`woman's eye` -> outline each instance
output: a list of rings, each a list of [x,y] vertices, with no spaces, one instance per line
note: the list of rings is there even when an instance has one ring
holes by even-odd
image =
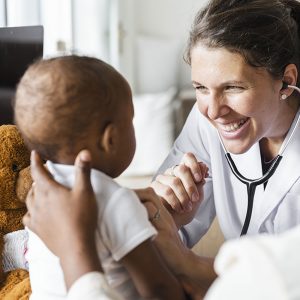
[[[226,89],[229,90],[243,90],[244,88],[240,86],[227,86]]]
[[[200,91],[205,91],[206,89],[204,86],[200,85],[198,86],[194,86],[194,89]]]

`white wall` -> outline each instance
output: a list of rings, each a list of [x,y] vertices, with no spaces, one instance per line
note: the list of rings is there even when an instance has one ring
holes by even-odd
[[[124,39],[124,48],[121,54],[121,59],[120,66],[121,70],[129,80],[134,89],[135,85],[135,59],[134,46],[136,37],[140,34],[144,34],[157,37],[178,39],[182,45],[180,54],[178,57],[178,62],[180,69],[179,87],[190,85],[190,71],[188,66],[184,63],[182,58],[189,31],[194,17],[199,8],[205,4],[207,0],[124,0],[120,0],[120,20],[125,29],[126,35]]]
[[[157,35],[169,37],[177,37],[185,40],[194,16],[205,0],[141,0],[135,0],[136,21],[137,31],[140,32],[152,35]]]

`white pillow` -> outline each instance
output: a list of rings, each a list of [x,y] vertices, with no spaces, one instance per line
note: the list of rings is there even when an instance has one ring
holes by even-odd
[[[181,56],[180,41],[175,39],[161,38],[146,36],[138,36],[136,43],[136,80],[138,93],[153,93],[162,92],[173,86],[177,86],[179,79],[179,71],[180,61],[182,60]]]
[[[157,170],[169,152],[174,140],[174,125],[173,104],[172,102],[176,93],[176,88],[173,87],[164,92],[152,94],[145,94],[134,96],[133,99],[135,113],[133,122],[135,129],[137,147],[136,148],[136,152],[132,162],[128,168],[123,174],[128,176],[149,175],[153,175]]]

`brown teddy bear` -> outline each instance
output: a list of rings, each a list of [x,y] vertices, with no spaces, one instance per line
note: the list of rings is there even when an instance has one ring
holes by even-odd
[[[2,255],[6,251],[10,251],[10,248],[4,250],[5,247],[4,242],[7,233],[17,232],[24,228],[22,222],[22,218],[26,212],[26,206],[24,202],[28,191],[30,190],[32,183],[30,172],[30,152],[26,147],[20,134],[15,125],[4,125],[0,127],[0,250]],[[4,272],[4,257],[2,257],[0,267],[0,299],[28,299],[31,292],[28,271],[20,269]]]

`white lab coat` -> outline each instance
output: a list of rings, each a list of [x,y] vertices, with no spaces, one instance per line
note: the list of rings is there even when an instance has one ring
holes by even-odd
[[[184,239],[188,246],[192,246],[207,232],[216,214],[225,239],[235,238],[239,236],[244,222],[247,208],[247,187],[235,177],[230,170],[217,134],[216,130],[198,110],[195,104],[181,133],[175,142],[168,156],[157,173],[161,173],[166,169],[179,163],[184,153],[191,152],[195,154],[198,160],[206,163],[210,171],[204,189],[204,198],[193,221],[181,230]],[[263,185],[257,187],[255,196],[252,216],[248,231],[249,235],[260,233],[279,233],[300,224],[300,127],[298,123],[296,131],[285,151],[279,166],[274,174],[269,180],[265,190]],[[251,147],[246,153],[232,156],[239,171],[248,178],[258,178],[262,176],[261,156],[258,143]]]

